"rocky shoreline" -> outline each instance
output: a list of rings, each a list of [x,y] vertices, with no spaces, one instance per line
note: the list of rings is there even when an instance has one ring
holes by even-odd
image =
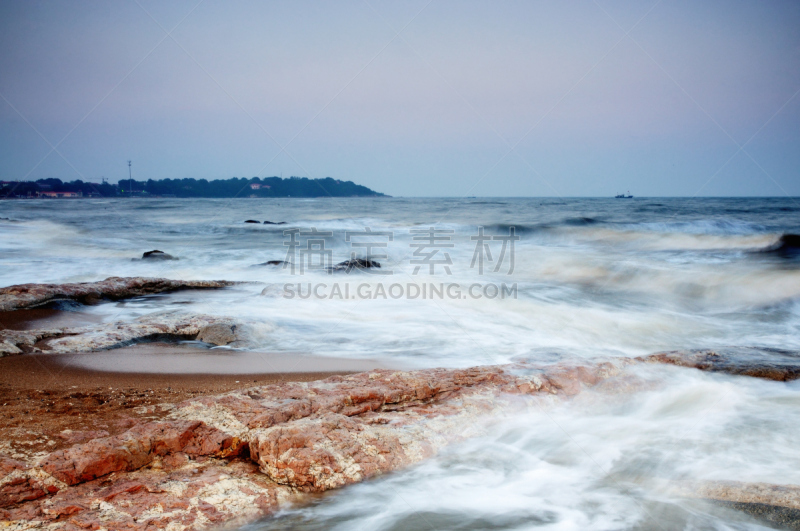
[[[436,369],[407,372],[382,370],[306,383],[296,382],[258,387],[184,401],[160,421],[140,423],[115,436],[97,438],[49,454],[33,462],[5,458],[1,465],[6,475],[0,482],[0,501],[3,517],[20,525],[36,521],[55,529],[72,524],[83,527],[138,528],[177,522],[189,529],[267,516],[291,501],[302,501],[304,494],[329,490],[411,465],[431,456],[446,445],[485,432],[484,420],[492,415],[568,397],[618,376],[628,360],[575,366],[554,366],[543,369],[521,364],[457,370]],[[152,512],[155,506],[174,509],[163,513]]]
[[[451,444],[486,433],[494,418],[529,408],[544,408],[575,396],[585,390],[618,394],[647,385],[634,369],[654,363],[782,381],[800,377],[800,360],[788,352],[767,359],[762,349],[729,349],[721,351],[700,350],[659,353],[641,358],[543,364],[527,362],[462,369],[431,369],[411,371],[378,370],[311,381],[253,386],[161,405],[159,418],[134,421],[115,434],[94,431],[75,438],[73,445],[28,455],[0,455],[0,518],[7,529],[142,529],[166,527],[175,530],[236,526],[267,516],[291,504],[307,502],[313,494],[339,488],[419,463]],[[23,354],[37,350],[54,353],[105,349],[160,334],[238,342],[238,324],[224,318],[153,316],[135,322],[60,330],[49,336],[41,331],[2,331],[2,340]],[[800,487],[741,483],[705,482],[673,485],[675,495],[714,501],[758,516],[767,511],[791,529],[800,505]],[[14,296],[32,300],[54,300],[27,293],[73,293],[76,299],[103,290],[95,286],[72,291],[52,287],[3,290],[5,304],[17,307]],[[131,285],[131,290],[154,289],[155,284],[127,284],[111,278],[113,285]]]
[[[237,324],[230,319],[201,315],[185,315],[163,314],[141,318],[132,322],[114,322],[97,326],[24,330],[0,330],[0,357],[28,353],[64,353],[87,352],[117,348],[138,342],[165,339],[177,340],[196,339],[215,345],[229,345],[239,340],[236,330]],[[91,283],[63,284],[23,284],[0,289],[0,311],[6,312],[33,308],[60,301],[69,301],[84,304],[95,304],[105,300],[118,300],[146,295],[190,289],[218,289],[232,286],[236,282],[224,281],[182,281],[157,278],[128,278],[112,277],[103,281]]]
[[[88,352],[118,348],[145,341],[168,340],[200,340],[213,345],[225,345],[234,344],[238,341],[237,324],[229,318],[198,315],[191,316],[185,315],[162,314],[162,315],[147,316],[131,322],[120,321],[94,326],[37,330],[0,330],[0,357],[28,353],[48,353],[52,354]]]
[[[217,289],[232,286],[237,282],[225,281],[198,281],[174,280],[159,278],[129,277],[110,277],[103,281],[86,283],[46,284],[23,284],[0,288],[0,311],[9,311],[32,308],[53,302],[65,300],[75,301],[84,304],[93,304],[106,300],[115,300],[166,292],[189,289]]]
[[[179,402],[162,420],[138,423],[116,436],[97,437],[30,461],[5,457],[0,462],[0,515],[21,530],[34,523],[49,529],[90,528],[135,529],[176,524],[181,530],[240,523],[266,516],[291,503],[302,503],[307,494],[338,488],[408,466],[432,456],[449,444],[483,434],[494,416],[526,408],[543,406],[572,397],[589,387],[608,392],[622,392],[637,384],[628,367],[653,362],[653,358],[539,367],[524,363],[457,370],[435,369],[405,372],[381,370],[311,382],[297,382],[255,387]],[[756,496],[751,486],[728,489],[707,484],[681,487],[681,495],[740,504],[748,503],[795,509],[800,502],[800,489],[793,487],[760,487]]]

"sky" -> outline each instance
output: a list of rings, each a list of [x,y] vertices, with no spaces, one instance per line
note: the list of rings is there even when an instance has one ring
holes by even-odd
[[[127,178],[129,158],[135,179],[297,176],[351,180],[392,196],[608,196],[628,191],[637,196],[800,196],[800,1],[679,0],[499,1],[446,0],[298,2],[195,0],[167,2],[146,0],[54,1],[0,2],[0,180],[55,178],[96,182]]]

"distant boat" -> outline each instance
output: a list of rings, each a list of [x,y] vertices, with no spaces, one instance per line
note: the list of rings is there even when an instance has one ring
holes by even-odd
[[[623,193],[624,194],[619,194],[614,197],[616,198],[624,198],[626,199],[633,198],[633,194],[632,196],[628,190],[627,195]]]

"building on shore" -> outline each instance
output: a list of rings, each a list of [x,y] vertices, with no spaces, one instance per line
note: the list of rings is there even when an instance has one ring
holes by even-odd
[[[51,191],[37,191],[37,196],[41,198],[78,198],[83,197],[82,191],[73,192]]]

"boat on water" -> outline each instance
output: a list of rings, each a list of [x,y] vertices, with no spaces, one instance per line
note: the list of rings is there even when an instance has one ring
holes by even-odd
[[[632,196],[628,190],[627,194],[625,193],[616,195],[615,198],[627,198],[625,199],[633,198],[633,194]]]

